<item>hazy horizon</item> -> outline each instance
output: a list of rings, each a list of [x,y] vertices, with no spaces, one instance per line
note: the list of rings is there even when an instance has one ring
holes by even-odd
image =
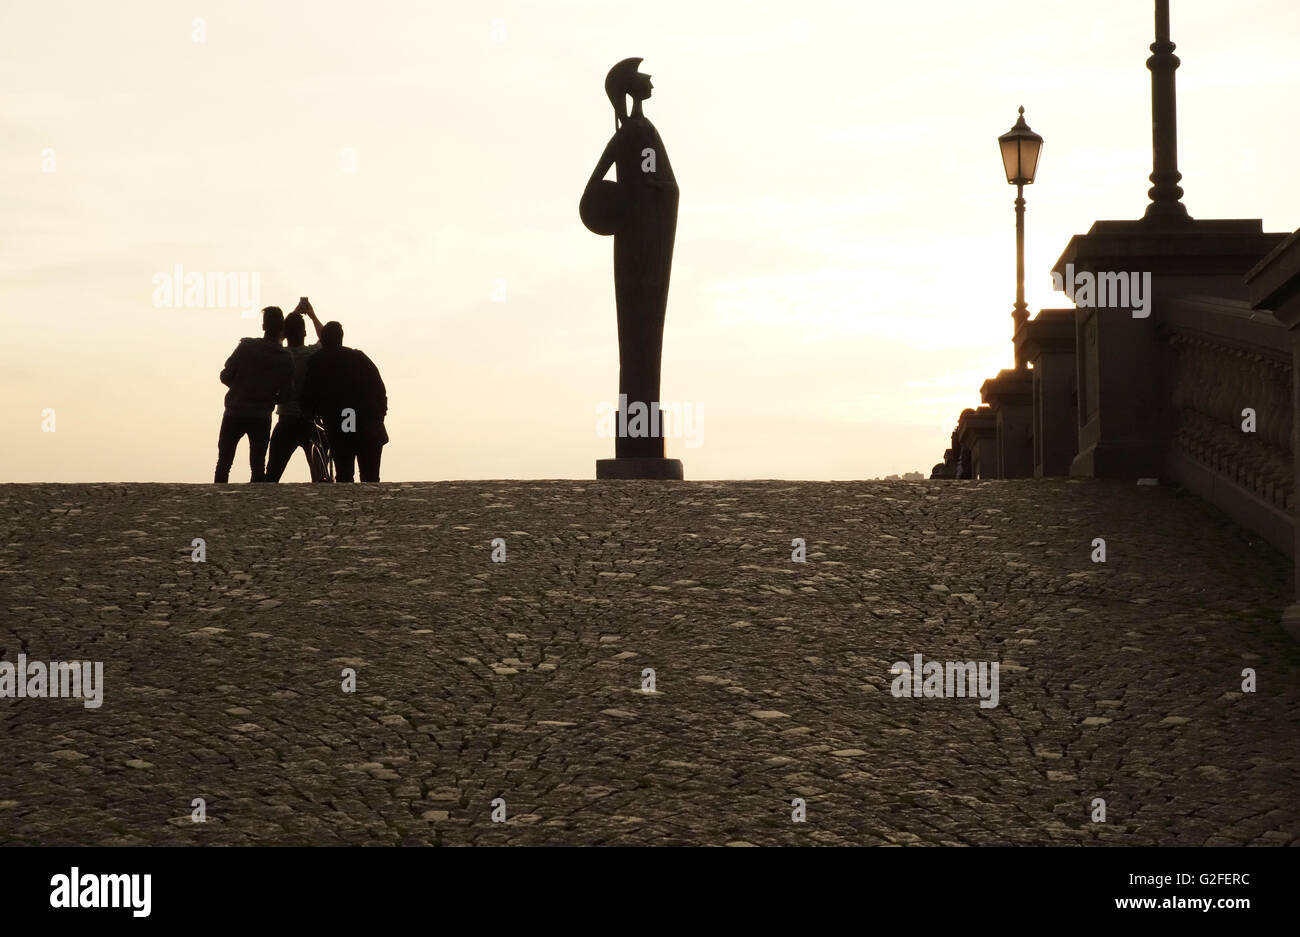
[[[0,301],[7,313],[0,365],[7,447],[0,481],[210,481],[225,390],[216,375],[240,338],[260,331],[238,308],[157,308],[154,276],[174,271],[258,275],[261,304],[291,309],[302,294],[378,364],[390,396],[383,480],[591,478],[614,444],[596,435],[597,408],[616,399],[618,366],[610,239],[591,235],[578,220],[578,197],[613,128],[603,76],[621,58],[639,55],[656,88],[644,111],[661,133],[682,193],[664,343],[663,400],[697,407],[701,445],[667,442],[689,479],[857,479],[928,470],[940,460],[961,409],[979,406],[979,384],[1011,364],[1015,191],[1003,177],[996,140],[1024,105],[1028,122],[1046,141],[1037,183],[1027,189],[1027,298],[1032,312],[1069,305],[1048,274],[1069,239],[1099,220],[1141,217],[1151,174],[1150,79],[1151,3],[948,2],[925,17],[886,3],[659,2],[652,10],[617,0],[488,4],[481,10],[391,2],[208,2],[193,8],[146,0],[118,7],[71,1],[7,9],[0,40],[4,111]],[[1300,227],[1300,195],[1290,183],[1300,131],[1284,118],[1300,90],[1295,0],[1242,0],[1229,17],[1211,0],[1180,0],[1172,10],[1178,69],[1179,158],[1187,207],[1195,218],[1262,218],[1268,232]],[[236,453],[232,481],[247,480],[247,442]],[[306,481],[306,463],[296,454],[284,480]],[[41,432],[45,409],[56,411],[56,432]]]

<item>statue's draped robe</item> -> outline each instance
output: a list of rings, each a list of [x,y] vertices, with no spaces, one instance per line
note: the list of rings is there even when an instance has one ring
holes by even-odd
[[[662,340],[675,234],[679,192],[663,142],[649,119],[633,116],[624,121],[607,148],[615,160],[622,220],[614,237],[614,264],[620,362],[619,393],[626,395],[629,408],[637,400],[645,404],[648,416],[650,402],[659,403]],[[615,457],[663,458],[665,454],[662,435],[655,437],[617,437]],[[647,148],[654,151],[655,172],[643,172]]]

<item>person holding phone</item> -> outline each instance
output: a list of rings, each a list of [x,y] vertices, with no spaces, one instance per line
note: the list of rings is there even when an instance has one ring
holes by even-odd
[[[293,392],[287,400],[282,399],[277,408],[278,419],[270,438],[266,480],[273,483],[278,483],[294,451],[301,447],[311,469],[310,445],[313,431],[313,417],[302,410],[301,398],[308,362],[322,348],[320,340],[322,326],[307,297],[302,297],[297,306],[284,321],[284,335],[293,364]],[[313,323],[317,341],[311,345],[305,345],[305,314]],[[313,471],[313,481],[322,480]]]

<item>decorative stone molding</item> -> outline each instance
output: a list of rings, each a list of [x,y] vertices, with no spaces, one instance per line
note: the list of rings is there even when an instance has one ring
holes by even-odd
[[[1292,365],[1287,347],[1248,349],[1214,336],[1170,326],[1165,337],[1174,354],[1171,387],[1173,425],[1171,447],[1283,511],[1295,508],[1292,439]],[[1255,433],[1243,431],[1244,409],[1255,411]]]

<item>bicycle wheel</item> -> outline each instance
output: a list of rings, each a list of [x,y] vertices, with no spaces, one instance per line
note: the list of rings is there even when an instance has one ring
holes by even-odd
[[[310,468],[313,482],[324,483],[331,483],[335,480],[327,432],[318,418],[313,426],[309,457]]]

